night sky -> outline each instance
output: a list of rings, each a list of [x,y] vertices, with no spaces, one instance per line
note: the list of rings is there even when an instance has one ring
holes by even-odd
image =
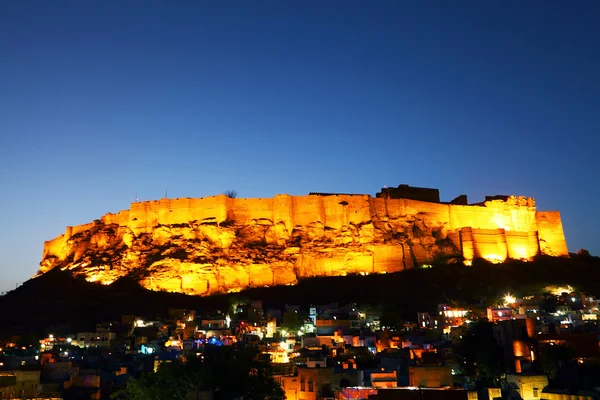
[[[0,291],[8,290],[36,273],[44,242],[64,232],[66,226],[90,222],[104,214],[129,208],[137,193],[141,201],[169,197],[204,197],[235,188],[241,197],[270,197],[281,192],[301,196],[313,191],[375,194],[382,186],[413,185],[439,188],[445,202],[465,192],[471,202],[481,201],[485,195],[510,194],[536,197],[538,210],[560,210],[570,252],[586,247],[594,255],[600,255],[599,231],[600,31],[600,2],[596,1],[250,1],[56,0],[48,1],[0,0]]]

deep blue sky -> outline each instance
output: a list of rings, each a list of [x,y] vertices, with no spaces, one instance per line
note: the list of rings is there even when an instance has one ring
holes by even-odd
[[[600,99],[600,3],[596,1],[238,1],[154,1],[150,0],[48,1],[6,0],[0,2],[0,206],[0,291],[9,289],[36,273],[44,241],[63,233],[65,226],[89,222],[106,213],[128,208],[136,193],[143,200],[171,197],[202,197],[236,188],[241,197],[267,197],[279,193],[303,195],[311,191],[375,193],[384,185],[395,186],[401,183],[439,188],[444,201],[466,192],[471,201],[480,201],[487,193],[535,196],[539,209],[561,211],[570,251],[585,248],[600,255],[598,196]]]

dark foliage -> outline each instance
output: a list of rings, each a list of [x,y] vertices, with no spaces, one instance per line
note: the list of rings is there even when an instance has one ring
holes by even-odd
[[[418,311],[435,311],[437,304],[452,301],[473,305],[493,304],[508,291],[516,295],[542,293],[546,285],[572,285],[577,290],[600,296],[600,259],[596,257],[584,258],[574,257],[570,259],[542,257],[534,262],[509,261],[503,264],[492,264],[481,261],[468,268],[460,264],[433,265],[430,269],[413,269],[398,273],[381,275],[333,277],[301,279],[297,285],[250,289],[240,293],[200,297],[150,291],[140,287],[134,277],[120,279],[108,286],[87,282],[82,278],[75,278],[69,272],[56,269],[29,281],[0,298],[3,322],[0,326],[0,336],[28,333],[39,335],[46,334],[50,325],[68,324],[73,331],[93,329],[98,321],[119,320],[122,314],[134,314],[148,319],[167,314],[168,308],[190,308],[199,310],[228,309],[235,298],[236,302],[260,299],[266,307],[281,307],[291,304],[307,307],[312,304],[335,302],[342,304],[352,303],[398,314],[398,318],[414,320]]]
[[[235,198],[239,195],[238,194],[237,190],[226,190],[226,191],[222,193],[229,198]]]
[[[162,364],[156,373],[143,375],[139,380],[133,379],[128,382],[126,390],[127,398],[133,400],[160,399],[186,399],[191,394],[203,391],[213,392],[216,400],[227,400],[244,397],[249,400],[281,400],[285,398],[283,390],[274,380],[270,363],[259,357],[258,349],[247,347],[216,347],[208,346],[201,357],[191,358],[185,363],[178,362]]]
[[[555,378],[559,371],[564,370],[566,366],[570,363],[574,355],[571,349],[567,346],[563,344],[559,344],[551,343],[553,344],[542,343],[539,348],[540,354],[540,361],[544,372],[551,380]]]
[[[470,324],[469,328],[462,335],[462,339],[455,349],[455,351],[463,363],[466,375],[476,378],[481,378],[491,380],[498,379],[503,372],[503,360],[502,349],[495,339],[493,331],[493,324],[484,319]]]

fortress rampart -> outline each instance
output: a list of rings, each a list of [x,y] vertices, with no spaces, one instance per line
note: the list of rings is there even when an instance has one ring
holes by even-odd
[[[262,220],[283,225],[289,236],[294,227],[319,223],[326,227],[340,229],[346,225],[360,225],[376,220],[382,221],[420,215],[431,225],[439,226],[444,234],[459,232],[465,258],[480,257],[499,261],[508,257],[529,259],[539,253],[560,256],[568,255],[567,248],[559,212],[538,212],[532,203],[497,200],[488,201],[483,206],[475,205],[467,206],[427,202],[407,199],[374,198],[368,195],[293,196],[287,195],[277,195],[273,198],[231,198],[222,195],[196,199],[188,198],[166,199],[132,203],[130,209],[104,215],[99,221],[104,225],[113,225],[130,230],[135,235],[151,232],[158,226],[188,224],[192,221],[218,224],[229,221],[245,225]],[[45,242],[43,259],[50,255],[60,256],[65,243],[72,237],[93,227],[95,222],[67,228],[65,233],[52,240]]]

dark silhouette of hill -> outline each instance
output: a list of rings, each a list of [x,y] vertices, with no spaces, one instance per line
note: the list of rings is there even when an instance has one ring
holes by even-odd
[[[95,329],[95,324],[102,321],[120,320],[121,315],[132,314],[145,318],[168,315],[168,308],[187,308],[205,311],[216,309],[227,310],[232,304],[253,300],[262,300],[265,307],[283,308],[286,303],[304,306],[334,302],[342,304],[353,303],[396,313],[406,319],[414,320],[418,311],[433,311],[438,303],[471,304],[493,304],[507,292],[522,295],[541,293],[546,285],[572,285],[576,290],[600,297],[600,257],[574,256],[570,258],[541,257],[533,262],[508,261],[502,264],[492,264],[478,260],[471,268],[459,264],[437,265],[424,269],[420,268],[392,274],[360,276],[305,278],[296,285],[251,289],[238,293],[205,297],[189,296],[184,294],[149,291],[130,278],[122,278],[108,286],[87,282],[83,279],[73,277],[69,272],[56,269],[29,281],[0,298],[0,337],[28,333],[39,335],[53,331],[77,332]]]

